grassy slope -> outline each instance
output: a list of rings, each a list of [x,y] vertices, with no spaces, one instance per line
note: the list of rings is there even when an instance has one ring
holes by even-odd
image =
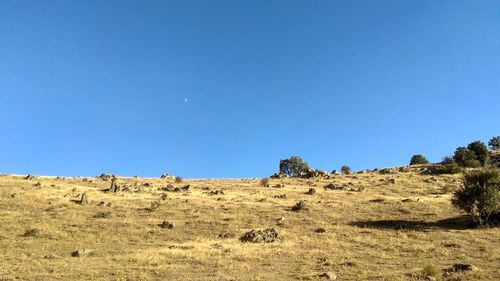
[[[460,186],[460,176],[434,176],[434,180],[423,181],[432,177],[411,173],[390,175],[368,174],[337,175],[330,179],[271,179],[271,185],[284,182],[285,188],[260,188],[258,179],[226,180],[186,180],[182,183],[157,179],[119,179],[119,185],[129,185],[132,191],[109,194],[102,192],[111,183],[101,180],[77,178],[58,179],[43,177],[33,180],[26,180],[19,176],[0,175],[0,280],[271,280],[325,280],[319,274],[330,271],[338,275],[338,280],[412,280],[411,274],[421,272],[422,268],[430,264],[437,268],[445,268],[457,262],[467,262],[478,266],[479,270],[460,276],[461,280],[500,280],[500,229],[471,229],[459,217],[459,213],[451,207],[449,190]],[[239,242],[238,237],[249,229],[275,227],[285,239],[281,242],[270,244],[247,244]],[[330,182],[367,187],[363,192],[323,190],[323,186]],[[175,193],[158,190],[169,183],[179,186],[191,184],[190,192]],[[71,201],[84,191],[88,192],[93,204],[81,206]],[[170,197],[156,210],[150,212],[149,207],[164,192]],[[78,249],[93,249],[96,255],[85,257],[72,257],[71,253]],[[299,200],[305,200],[309,210],[294,213],[289,209]],[[25,231],[32,228],[40,229],[38,237],[23,237]],[[170,230],[157,227],[165,219],[176,225]],[[112,211],[110,218],[93,218],[98,211]],[[226,195],[208,195],[208,190],[224,189]],[[235,237],[222,239],[217,236],[225,232],[233,233]],[[318,190],[314,196],[304,194],[312,186]],[[99,201],[112,202],[112,207],[98,206]],[[397,201],[410,197],[414,202],[402,203]],[[315,233],[320,226],[328,231],[323,234]],[[145,182],[151,183],[152,187],[139,187]],[[273,198],[286,193],[287,199]],[[42,188],[34,186],[38,182],[43,184]],[[380,198],[383,202],[370,202]],[[388,179],[396,179],[392,184]]]

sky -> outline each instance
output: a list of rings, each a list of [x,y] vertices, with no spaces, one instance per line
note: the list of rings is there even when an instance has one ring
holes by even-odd
[[[250,0],[112,1],[0,0],[0,173],[76,176],[94,176],[104,172],[127,176],[159,177],[163,172],[190,178],[210,178],[267,177],[278,170],[279,160],[299,155],[313,167],[330,171],[347,164],[354,170],[406,165],[413,154],[422,154],[435,163],[473,140],[487,141],[500,133],[500,1],[334,1]]]

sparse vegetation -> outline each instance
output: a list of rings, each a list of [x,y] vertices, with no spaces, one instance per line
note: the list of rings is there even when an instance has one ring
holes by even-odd
[[[500,170],[496,169],[486,169],[484,170],[478,170],[469,172],[464,175],[464,182],[462,187],[455,191],[452,200],[452,204],[475,218],[480,225],[490,223],[490,215],[500,212]]]
[[[481,165],[480,161],[477,158],[474,152],[464,147],[458,147],[455,152],[453,158],[454,160],[459,166],[464,167],[480,167]]]
[[[341,171],[342,173],[347,175],[352,173],[352,171],[350,167],[346,165],[344,165],[341,167]]]
[[[261,182],[261,186],[265,187],[269,187],[270,179],[268,178],[262,178],[260,184]]]
[[[420,154],[416,154],[418,155],[413,155],[410,161],[410,165],[427,164],[430,162],[422,155]]]

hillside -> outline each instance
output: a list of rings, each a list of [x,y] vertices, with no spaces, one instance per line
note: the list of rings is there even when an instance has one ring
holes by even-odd
[[[35,177],[0,175],[0,280],[335,280],[418,280],[425,266],[445,271],[445,280],[500,280],[500,228],[475,229],[470,227],[470,221],[450,205],[451,191],[460,185],[460,175],[428,176],[412,170],[392,174],[374,172],[303,179],[289,178],[271,179],[268,187],[261,186],[260,179],[227,180],[223,179],[175,181],[168,177],[164,179],[138,178],[117,178],[116,185],[120,190],[115,193],[102,191],[111,188],[111,179]],[[239,240],[246,231],[267,228],[276,229],[282,239],[271,243],[247,243]],[[478,268],[468,272],[446,271],[457,263],[469,263]],[[305,201],[305,209],[293,212],[292,207],[300,200]],[[81,201],[84,192],[88,195],[89,202]],[[324,188],[328,183],[332,189]]]

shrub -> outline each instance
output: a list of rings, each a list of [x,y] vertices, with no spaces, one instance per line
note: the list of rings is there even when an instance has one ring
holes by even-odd
[[[493,150],[499,150],[500,148],[500,136],[496,136],[496,137],[491,138],[488,143],[489,147]]]
[[[267,187],[269,186],[270,179],[268,178],[262,178],[260,183],[261,183],[262,186]]]
[[[488,220],[492,214],[497,214],[500,210],[500,170],[496,169],[487,169],[483,170],[478,170],[469,172],[464,175],[464,179],[463,186],[454,192],[452,200],[452,204],[459,209],[463,210],[474,218],[480,225],[491,222]]]
[[[467,148],[475,154],[476,158],[480,162],[481,166],[484,166],[488,158],[489,154],[487,146],[482,142],[480,141],[475,141],[471,143],[470,143]]]
[[[280,172],[280,173],[291,176],[297,176],[301,173],[306,171],[310,168],[307,162],[303,161],[301,157],[297,156],[292,156],[292,157],[288,159],[280,160],[279,168]]]
[[[422,271],[422,275],[424,278],[427,277],[431,277],[435,279],[439,277],[440,275],[441,270],[440,270],[434,266],[429,264],[430,265],[425,266]]]
[[[183,181],[183,178],[179,176],[176,176],[175,178],[175,182],[178,182],[179,183]]]
[[[440,164],[448,164],[455,163],[454,159],[452,158],[454,157],[449,156],[445,156],[441,162]]]
[[[463,168],[461,168],[456,162],[452,162],[450,163],[444,164],[431,168],[430,173],[433,174],[437,175],[444,174],[455,174],[463,172]]]
[[[455,152],[453,158],[455,162],[459,165],[463,167],[470,167],[468,166],[475,163],[474,159],[475,160],[478,161],[474,152],[464,147],[458,147]]]
[[[341,167],[341,172],[344,174],[351,174],[352,172],[351,168],[349,166],[345,165]]]
[[[410,161],[410,165],[424,164],[428,164],[429,162],[423,155],[419,154],[415,155],[413,155]]]

